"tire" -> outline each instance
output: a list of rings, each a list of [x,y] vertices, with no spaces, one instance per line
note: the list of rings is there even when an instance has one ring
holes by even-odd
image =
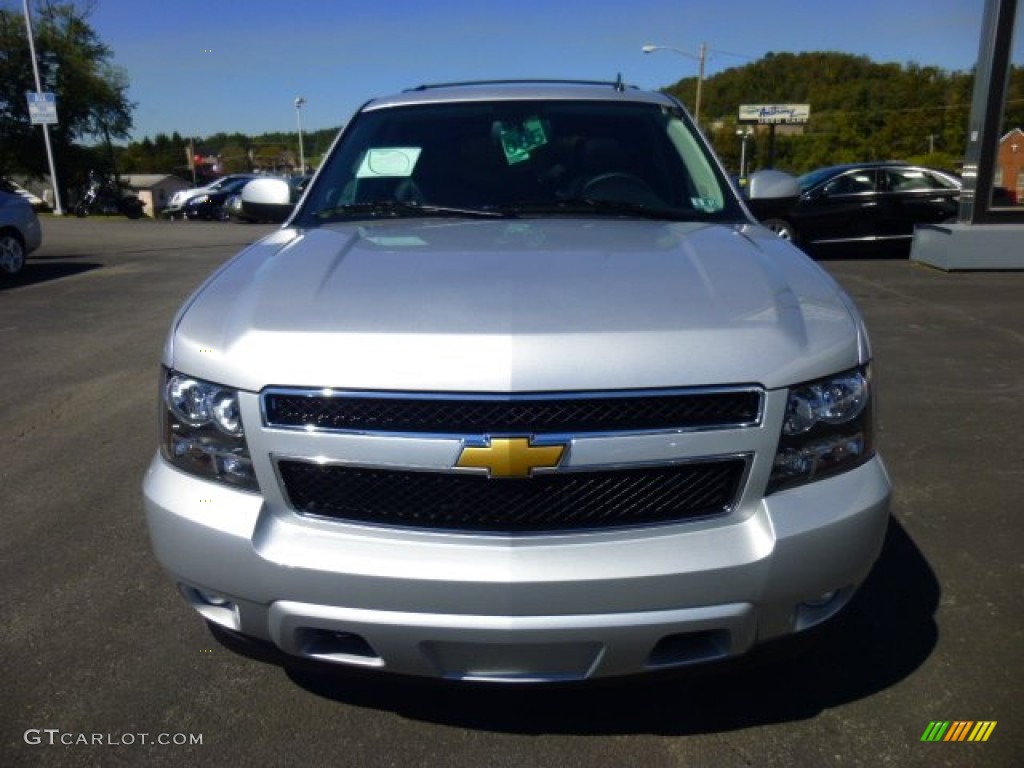
[[[797,242],[797,236],[795,230],[789,222],[783,219],[770,218],[762,221],[761,225],[772,231],[780,238],[795,243]]]
[[[75,205],[74,210],[74,214],[78,217],[86,217],[89,215],[89,211],[88,206],[81,202],[80,202]]]
[[[18,274],[24,267],[26,254],[24,245],[20,237],[12,232],[2,232],[0,236],[0,274],[11,276]]]

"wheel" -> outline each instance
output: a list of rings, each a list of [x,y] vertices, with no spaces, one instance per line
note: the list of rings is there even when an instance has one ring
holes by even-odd
[[[0,233],[0,272],[9,275],[15,275],[21,271],[25,263],[25,250],[24,245],[18,235],[10,232]]]
[[[780,238],[795,243],[797,239],[796,233],[791,224],[785,220],[781,219],[766,219],[761,222],[763,226],[774,232]]]
[[[80,202],[75,205],[74,210],[74,214],[78,217],[85,217],[89,215],[89,211],[88,206],[84,203]]]

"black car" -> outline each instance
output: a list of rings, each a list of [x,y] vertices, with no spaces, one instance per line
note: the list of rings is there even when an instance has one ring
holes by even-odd
[[[784,202],[770,201],[768,206],[756,203],[750,206],[757,217],[782,237],[792,240],[809,252],[821,254],[878,249],[908,251],[916,224],[939,223],[954,218],[958,212],[961,183],[957,177],[939,170],[895,162],[874,162],[834,166],[815,170],[799,178],[801,196]]]
[[[215,190],[210,190],[189,199],[184,203],[181,209],[184,216],[189,219],[226,220],[225,204],[228,199],[239,192],[254,177],[240,177],[221,185]]]

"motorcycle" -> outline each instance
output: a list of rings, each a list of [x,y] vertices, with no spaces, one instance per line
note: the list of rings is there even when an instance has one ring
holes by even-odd
[[[112,183],[90,174],[90,183],[73,209],[75,216],[83,217],[93,214],[111,215],[122,214],[131,219],[139,219],[143,214],[143,204],[136,195],[125,194]]]

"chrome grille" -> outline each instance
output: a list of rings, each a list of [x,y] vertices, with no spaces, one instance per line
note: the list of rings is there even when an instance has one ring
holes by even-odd
[[[563,395],[531,394],[502,396],[488,395],[442,395],[420,396],[380,393],[305,391],[269,389],[262,396],[264,420],[268,427],[322,431],[463,435],[502,434],[581,434],[727,428],[755,425],[761,419],[762,393],[756,389],[736,389],[709,391],[662,391]]]
[[[602,529],[668,523],[729,513],[738,496],[748,461],[743,457],[730,457],[698,462],[650,467],[545,473],[522,479],[493,479],[480,475],[367,468],[281,459],[276,463],[289,503],[300,513],[345,521],[412,528],[487,533],[531,533]]]

